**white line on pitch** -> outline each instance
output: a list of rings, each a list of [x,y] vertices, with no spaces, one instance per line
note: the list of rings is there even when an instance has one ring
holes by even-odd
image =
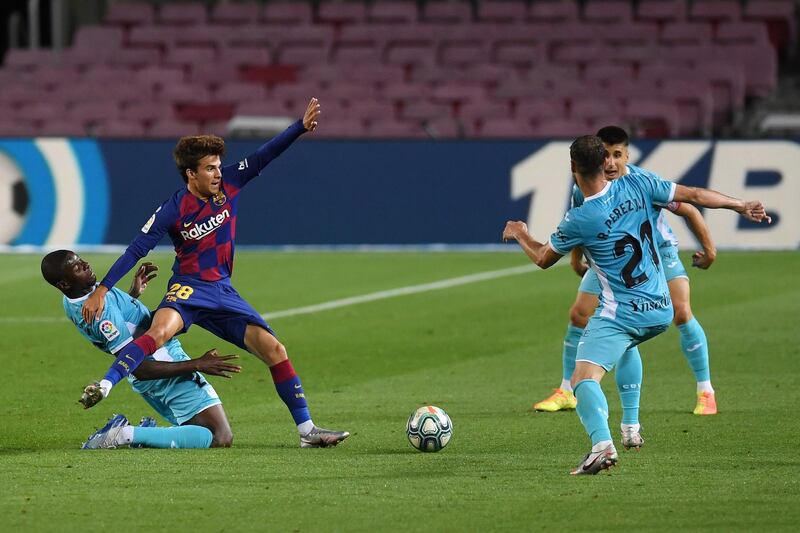
[[[335,300],[308,306],[267,313],[260,315],[266,320],[312,313],[344,307],[373,301],[443,289],[530,272],[537,269],[533,264],[479,273],[422,284],[403,287]]]
[[[374,301],[444,289],[489,280],[527,273],[538,269],[532,264],[497,270],[477,273],[428,283],[403,287],[334,300],[317,304],[261,314],[265,320],[315,313]],[[67,318],[41,316],[43,317],[0,317],[0,324],[37,323],[53,323],[66,322]]]

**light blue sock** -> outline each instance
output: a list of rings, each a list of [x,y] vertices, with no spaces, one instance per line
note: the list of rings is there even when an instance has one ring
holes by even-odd
[[[641,357],[637,347],[634,347],[629,349],[624,353],[619,362],[615,373],[616,381],[622,406],[622,424],[639,424],[639,411],[641,388],[643,374],[643,370]]]
[[[578,343],[585,329],[569,324],[564,338],[562,356],[563,380],[570,381],[575,368]]]
[[[133,440],[132,445],[138,444],[145,447],[156,448],[209,448],[212,441],[212,432],[203,426],[185,425],[187,426],[159,427],[134,427]]]
[[[692,318],[689,322],[678,326],[680,334],[680,342],[682,350],[695,376],[697,382],[706,381],[711,381],[710,373],[708,349],[707,339],[704,330],[696,318]]]
[[[608,404],[599,383],[590,379],[586,379],[578,382],[574,389],[577,400],[577,405],[576,410],[583,425],[590,437],[594,446],[599,442],[612,440],[608,424]]]

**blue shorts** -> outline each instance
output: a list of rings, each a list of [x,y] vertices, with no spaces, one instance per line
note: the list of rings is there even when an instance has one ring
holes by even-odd
[[[615,321],[601,317],[593,316],[589,321],[578,344],[577,350],[576,361],[586,361],[602,367],[607,371],[611,371],[625,352],[629,349],[667,330],[671,323],[648,327],[632,327],[624,326]]]
[[[276,336],[272,329],[255,309],[240,296],[230,283],[228,278],[214,282],[204,281],[189,277],[174,276],[169,280],[168,291],[157,308],[174,308],[182,317],[184,325],[179,334],[187,331],[193,323],[209,331],[216,336],[245,350],[244,338],[246,328],[250,323],[262,327],[272,335]]]
[[[674,246],[665,247],[659,248],[659,255],[660,255],[664,270],[666,279],[668,282],[676,278],[682,277],[688,279],[688,275],[679,257],[677,248]]]
[[[134,391],[140,394],[150,406],[164,418],[174,425],[181,425],[199,413],[212,406],[221,404],[218,394],[213,387],[199,372],[192,373],[165,379],[131,382]]]

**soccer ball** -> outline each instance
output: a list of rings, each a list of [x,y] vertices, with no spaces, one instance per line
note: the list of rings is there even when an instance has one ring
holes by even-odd
[[[446,446],[452,437],[452,423],[446,412],[440,408],[428,405],[418,409],[409,417],[406,428],[408,440],[415,449],[424,452],[437,452]]]
[[[8,244],[15,239],[22,228],[29,203],[28,191],[22,176],[22,171],[12,159],[0,151],[0,244]]]

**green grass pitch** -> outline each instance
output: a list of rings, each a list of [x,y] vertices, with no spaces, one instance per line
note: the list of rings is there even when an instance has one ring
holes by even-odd
[[[222,450],[78,450],[86,436],[116,411],[136,420],[152,411],[124,383],[94,409],[85,411],[76,403],[83,385],[102,374],[112,360],[89,345],[62,317],[60,294],[41,280],[37,255],[0,255],[0,353],[4,375],[0,392],[0,531],[258,531],[721,530],[796,530],[800,515],[799,414],[800,403],[800,252],[751,253],[722,252],[709,272],[692,271],[693,309],[708,334],[720,413],[713,417],[693,417],[694,379],[681,353],[675,328],[642,346],[645,373],[641,416],[647,445],[639,452],[620,452],[620,466],[599,476],[574,478],[567,474],[590,446],[575,413],[533,413],[530,407],[560,381],[561,342],[579,279],[565,266],[272,320],[304,384],[314,419],[321,426],[349,429],[353,436],[336,449],[301,450],[290,416],[276,394],[267,369],[253,357],[242,353],[243,372],[230,380],[210,378],[223,400],[235,434],[234,448]],[[274,312],[358,295],[524,265],[528,259],[518,250],[514,253],[385,253],[239,252],[233,281],[238,289],[259,311]],[[405,440],[404,426],[409,413],[423,404],[439,405],[451,415],[455,431],[449,447],[437,454],[416,453]],[[196,327],[180,339],[194,356],[213,346],[228,354],[239,351]],[[161,273],[142,298],[152,308],[161,298],[171,265],[171,254],[155,254]],[[617,439],[620,409],[612,377],[603,381],[611,409],[610,424]],[[101,276],[115,256],[86,255]]]

